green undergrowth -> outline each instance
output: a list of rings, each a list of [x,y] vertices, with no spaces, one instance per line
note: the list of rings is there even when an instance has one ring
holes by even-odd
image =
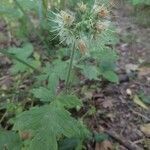
[[[8,57],[12,60],[12,64],[10,70],[11,75],[14,79],[13,87],[9,87],[14,96],[12,100],[12,96],[8,97],[0,106],[1,115],[0,142],[0,149],[13,150],[74,150],[72,149],[79,150],[85,149],[85,142],[93,138],[92,133],[85,124],[83,117],[80,117],[74,114],[78,113],[84,106],[84,102],[80,99],[78,94],[75,92],[75,88],[79,88],[83,78],[89,81],[102,83],[104,80],[116,84],[120,83],[116,71],[116,64],[118,56],[115,50],[115,46],[118,41],[115,31],[115,29],[110,20],[109,13],[110,7],[106,1],[96,1],[93,5],[82,3],[78,3],[72,11],[68,9],[61,10],[48,8],[45,4],[49,4],[47,0],[38,1],[42,3],[38,3],[34,1],[27,1],[15,0],[10,2],[2,1],[0,8],[1,15],[8,24],[10,31],[17,30],[18,24],[25,24],[23,26],[25,34],[22,34],[24,38],[23,43],[18,47],[15,46],[0,50],[0,53]],[[27,34],[32,31],[36,31],[36,36],[41,40],[42,50],[29,40]],[[51,33],[50,43],[57,43],[54,50],[48,47],[52,47],[45,41],[47,37],[44,37],[43,31],[47,31],[47,33]],[[34,22],[37,17],[39,22],[42,19],[48,26],[44,27],[39,23],[38,28]],[[25,80],[30,80],[30,85],[21,89],[19,89]],[[26,96],[17,98],[15,96],[22,92]],[[64,3],[65,4],[60,4],[61,7],[70,6]],[[3,101],[8,95],[6,92],[3,98]],[[11,32],[13,36],[18,36],[12,32]],[[5,87],[3,90],[8,91]],[[12,10],[12,14],[8,13]],[[19,22],[21,18],[23,22]],[[52,3],[57,6],[57,3]]]
[[[148,18],[149,18],[150,14],[150,0],[130,0],[130,1],[134,8],[134,14],[133,12],[135,23],[136,23],[140,25],[145,27],[149,27],[150,26],[150,22]]]

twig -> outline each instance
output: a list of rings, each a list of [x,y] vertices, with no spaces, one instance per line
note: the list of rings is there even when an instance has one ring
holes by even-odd
[[[136,110],[130,109],[133,113],[145,119],[145,120],[150,121],[150,118],[149,118],[144,115],[140,113],[135,111]]]
[[[114,132],[106,131],[104,132],[109,135],[111,137],[117,141],[122,145],[129,150],[144,150],[142,148],[138,146],[134,143],[125,139],[124,137],[120,136]]]
[[[146,139],[142,139],[138,140],[133,142],[135,144],[141,143]]]

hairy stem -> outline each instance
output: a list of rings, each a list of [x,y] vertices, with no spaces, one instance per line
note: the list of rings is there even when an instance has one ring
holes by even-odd
[[[75,49],[75,44],[74,42],[72,49],[72,51],[70,61],[69,68],[68,72],[65,86],[66,90],[66,93],[68,93],[69,88],[70,76],[72,68],[73,61],[74,57]]]

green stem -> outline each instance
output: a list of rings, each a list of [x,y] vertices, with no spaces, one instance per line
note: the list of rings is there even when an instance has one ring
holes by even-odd
[[[1,124],[7,115],[7,110],[3,115],[0,120],[0,124]]]
[[[74,42],[72,49],[72,51],[70,61],[69,68],[68,72],[67,77],[65,88],[66,88],[66,93],[68,93],[69,87],[69,81],[70,83],[69,79],[70,81],[70,76],[72,68],[73,61],[74,57],[75,49],[75,44]]]
[[[23,8],[17,0],[14,0],[14,1],[16,5],[21,11],[24,15],[30,24],[34,32],[35,34],[36,32],[36,34],[41,41],[44,45],[47,50],[47,51],[50,55],[49,48],[49,47],[43,38],[41,34],[40,35],[38,31],[37,33],[36,27],[35,29],[34,25],[29,16],[28,16]]]
[[[60,3],[60,9],[65,9],[66,5],[66,1],[68,0],[61,0]]]
[[[25,65],[33,70],[37,71],[39,74],[40,71],[36,69],[36,68],[24,61],[14,55],[11,54],[6,51],[0,50],[0,54],[1,53],[11,58],[16,60]]]
[[[44,13],[43,8],[43,4],[42,0],[38,0],[38,13],[40,22],[40,26],[43,20],[43,11]]]

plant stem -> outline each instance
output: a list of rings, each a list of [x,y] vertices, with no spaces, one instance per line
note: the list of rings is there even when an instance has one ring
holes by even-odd
[[[48,53],[49,54],[50,54],[49,47],[45,41],[40,33],[38,32],[37,31],[34,25],[29,16],[28,16],[23,8],[17,0],[14,0],[14,1],[16,5],[21,11],[27,19],[31,26],[34,32],[35,34],[36,32],[36,34],[41,41],[44,45]]]
[[[70,81],[70,76],[72,68],[73,61],[74,57],[75,49],[75,44],[74,42],[72,49],[72,51],[70,59],[69,70],[68,71],[67,78],[65,86],[66,90],[65,88],[66,92],[67,93],[68,93],[69,87],[69,81],[70,83],[69,79]]]
[[[7,115],[7,110],[3,115],[0,120],[0,124],[1,124]]]
[[[0,53],[1,53],[11,58],[16,60],[25,65],[33,70],[37,71],[39,73],[41,71],[38,70],[33,66],[22,60],[14,55],[11,54],[6,51],[4,51],[0,49]]]
[[[40,23],[41,24],[43,20],[43,5],[42,0],[38,0],[38,12]]]

